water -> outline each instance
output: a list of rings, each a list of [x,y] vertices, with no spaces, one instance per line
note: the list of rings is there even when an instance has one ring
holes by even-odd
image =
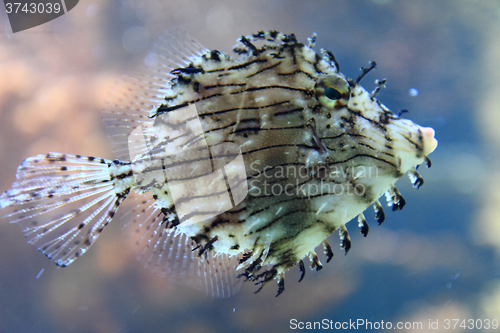
[[[0,191],[6,190],[14,180],[15,168],[26,157],[51,151],[63,151],[112,158],[100,120],[107,90],[115,78],[144,62],[148,50],[140,43],[134,45],[133,36],[148,36],[149,46],[162,31],[179,24],[207,47],[229,51],[238,36],[265,29],[275,29],[294,34],[303,41],[314,32],[318,33],[317,48],[324,47],[334,51],[343,73],[356,78],[359,68],[374,59],[379,66],[362,81],[367,90],[374,89],[376,78],[388,78],[387,87],[378,96],[392,110],[409,109],[404,116],[422,125],[435,128],[439,146],[431,156],[433,168],[420,170],[426,182],[417,192],[405,176],[397,185],[408,203],[401,212],[389,212],[383,226],[377,226],[371,213],[366,216],[371,228],[366,239],[359,234],[355,223],[348,224],[352,239],[352,248],[347,256],[343,255],[336,235],[329,239],[336,256],[319,272],[307,270],[304,280],[299,284],[299,268],[287,272],[286,291],[276,299],[274,286],[270,285],[254,296],[254,285],[245,282],[240,293],[227,300],[212,300],[200,292],[175,285],[152,274],[137,262],[127,245],[118,223],[109,226],[89,252],[69,267],[59,270],[31,246],[26,244],[17,226],[1,223],[0,228],[0,332],[110,332],[201,331],[212,332],[289,331],[292,323],[330,321],[342,323],[362,319],[373,323],[422,322],[424,329],[405,332],[423,332],[437,319],[442,332],[446,319],[500,319],[500,278],[498,260],[500,250],[498,146],[498,97],[500,7],[494,2],[470,3],[418,1],[400,3],[393,1],[309,1],[305,3],[282,1],[174,1],[82,2],[66,15],[52,22],[22,33],[1,35],[0,82]],[[0,19],[4,24],[6,17],[2,12]]]

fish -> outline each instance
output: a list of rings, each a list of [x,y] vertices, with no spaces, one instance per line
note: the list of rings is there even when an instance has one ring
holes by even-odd
[[[355,218],[364,237],[370,229],[363,212],[372,205],[378,225],[384,221],[385,213],[379,200],[384,194],[392,211],[401,210],[406,202],[394,183],[406,173],[416,189],[424,183],[417,169],[422,164],[432,165],[428,156],[438,145],[433,128],[421,126],[401,116],[403,112],[393,112],[376,98],[387,80],[376,80],[376,88],[371,93],[359,83],[377,64],[371,61],[355,80],[343,74],[333,53],[325,49],[315,51],[316,33],[304,44],[293,35],[270,30],[239,37],[231,55],[218,50],[209,50],[185,32],[178,29],[164,34],[146,58],[144,71],[126,76],[112,89],[103,120],[117,159],[57,153],[46,153],[25,159],[19,167],[12,187],[0,196],[0,206],[6,219],[20,226],[28,241],[59,267],[66,267],[86,252],[112,220],[122,220],[133,242],[138,258],[150,270],[173,280],[190,281],[215,297],[228,297],[237,292],[242,280],[253,282],[259,290],[270,281],[277,280],[279,296],[284,290],[284,274],[296,265],[301,272],[300,283],[305,275],[304,260],[309,259],[311,269],[318,271],[323,267],[315,248],[322,247],[328,264],[334,253],[326,238],[335,232],[339,232],[341,249],[347,254],[352,245],[346,223]]]

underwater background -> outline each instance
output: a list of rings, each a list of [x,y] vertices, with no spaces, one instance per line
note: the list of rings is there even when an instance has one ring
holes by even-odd
[[[259,294],[252,294],[258,288],[247,282],[231,299],[212,299],[200,291],[173,284],[145,270],[130,251],[119,221],[115,219],[86,254],[68,268],[58,269],[24,239],[19,227],[0,219],[0,332],[292,332],[291,319],[297,322],[347,322],[360,319],[373,322],[422,322],[424,329],[402,329],[397,332],[427,332],[429,322],[439,322],[439,327],[431,332],[500,332],[500,329],[444,329],[445,319],[500,319],[500,1],[397,1],[393,0],[285,1],[118,0],[114,1],[82,0],[72,11],[48,23],[13,35],[4,8],[0,4],[0,192],[7,190],[15,179],[15,170],[25,157],[52,151],[113,158],[100,120],[108,89],[119,76],[139,67],[158,36],[165,30],[180,25],[206,47],[229,53],[238,36],[272,28],[295,35],[304,43],[315,31],[318,35],[316,49],[327,48],[336,55],[342,73],[356,79],[360,68],[373,59],[379,65],[361,83],[369,92],[375,87],[374,79],[388,78],[387,86],[377,97],[392,110],[409,109],[403,116],[423,126],[434,127],[440,145],[431,156],[432,168],[420,168],[425,183],[417,192],[406,175],[396,184],[408,203],[400,213],[386,209],[386,221],[378,227],[370,207],[366,215],[371,229],[366,239],[360,235],[355,221],[347,224],[352,240],[352,250],[344,257],[337,232],[329,239],[336,257],[319,272],[307,270],[304,280],[297,284],[300,274],[297,267],[286,273],[286,291],[275,299],[276,283],[269,283]]]

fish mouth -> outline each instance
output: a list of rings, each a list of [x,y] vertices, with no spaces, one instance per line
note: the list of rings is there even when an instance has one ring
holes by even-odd
[[[421,127],[419,126],[421,133],[422,131],[423,137],[423,147],[424,155],[426,156],[433,152],[436,148],[438,144],[438,142],[435,138],[435,131],[433,128],[429,127]]]

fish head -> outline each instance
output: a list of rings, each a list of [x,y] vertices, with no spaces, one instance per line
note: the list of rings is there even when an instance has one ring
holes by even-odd
[[[331,159],[336,163],[352,159],[365,154],[368,165],[371,158],[375,164],[393,167],[395,174],[400,175],[427,160],[427,156],[435,150],[438,143],[435,137],[435,132],[432,128],[419,125],[394,113],[376,98],[377,89],[370,94],[359,82],[348,77],[337,71],[333,72],[318,76],[314,88],[314,97],[321,106],[321,113],[326,114],[317,130],[322,142],[326,146]],[[384,85],[385,81],[378,81],[380,87]]]

